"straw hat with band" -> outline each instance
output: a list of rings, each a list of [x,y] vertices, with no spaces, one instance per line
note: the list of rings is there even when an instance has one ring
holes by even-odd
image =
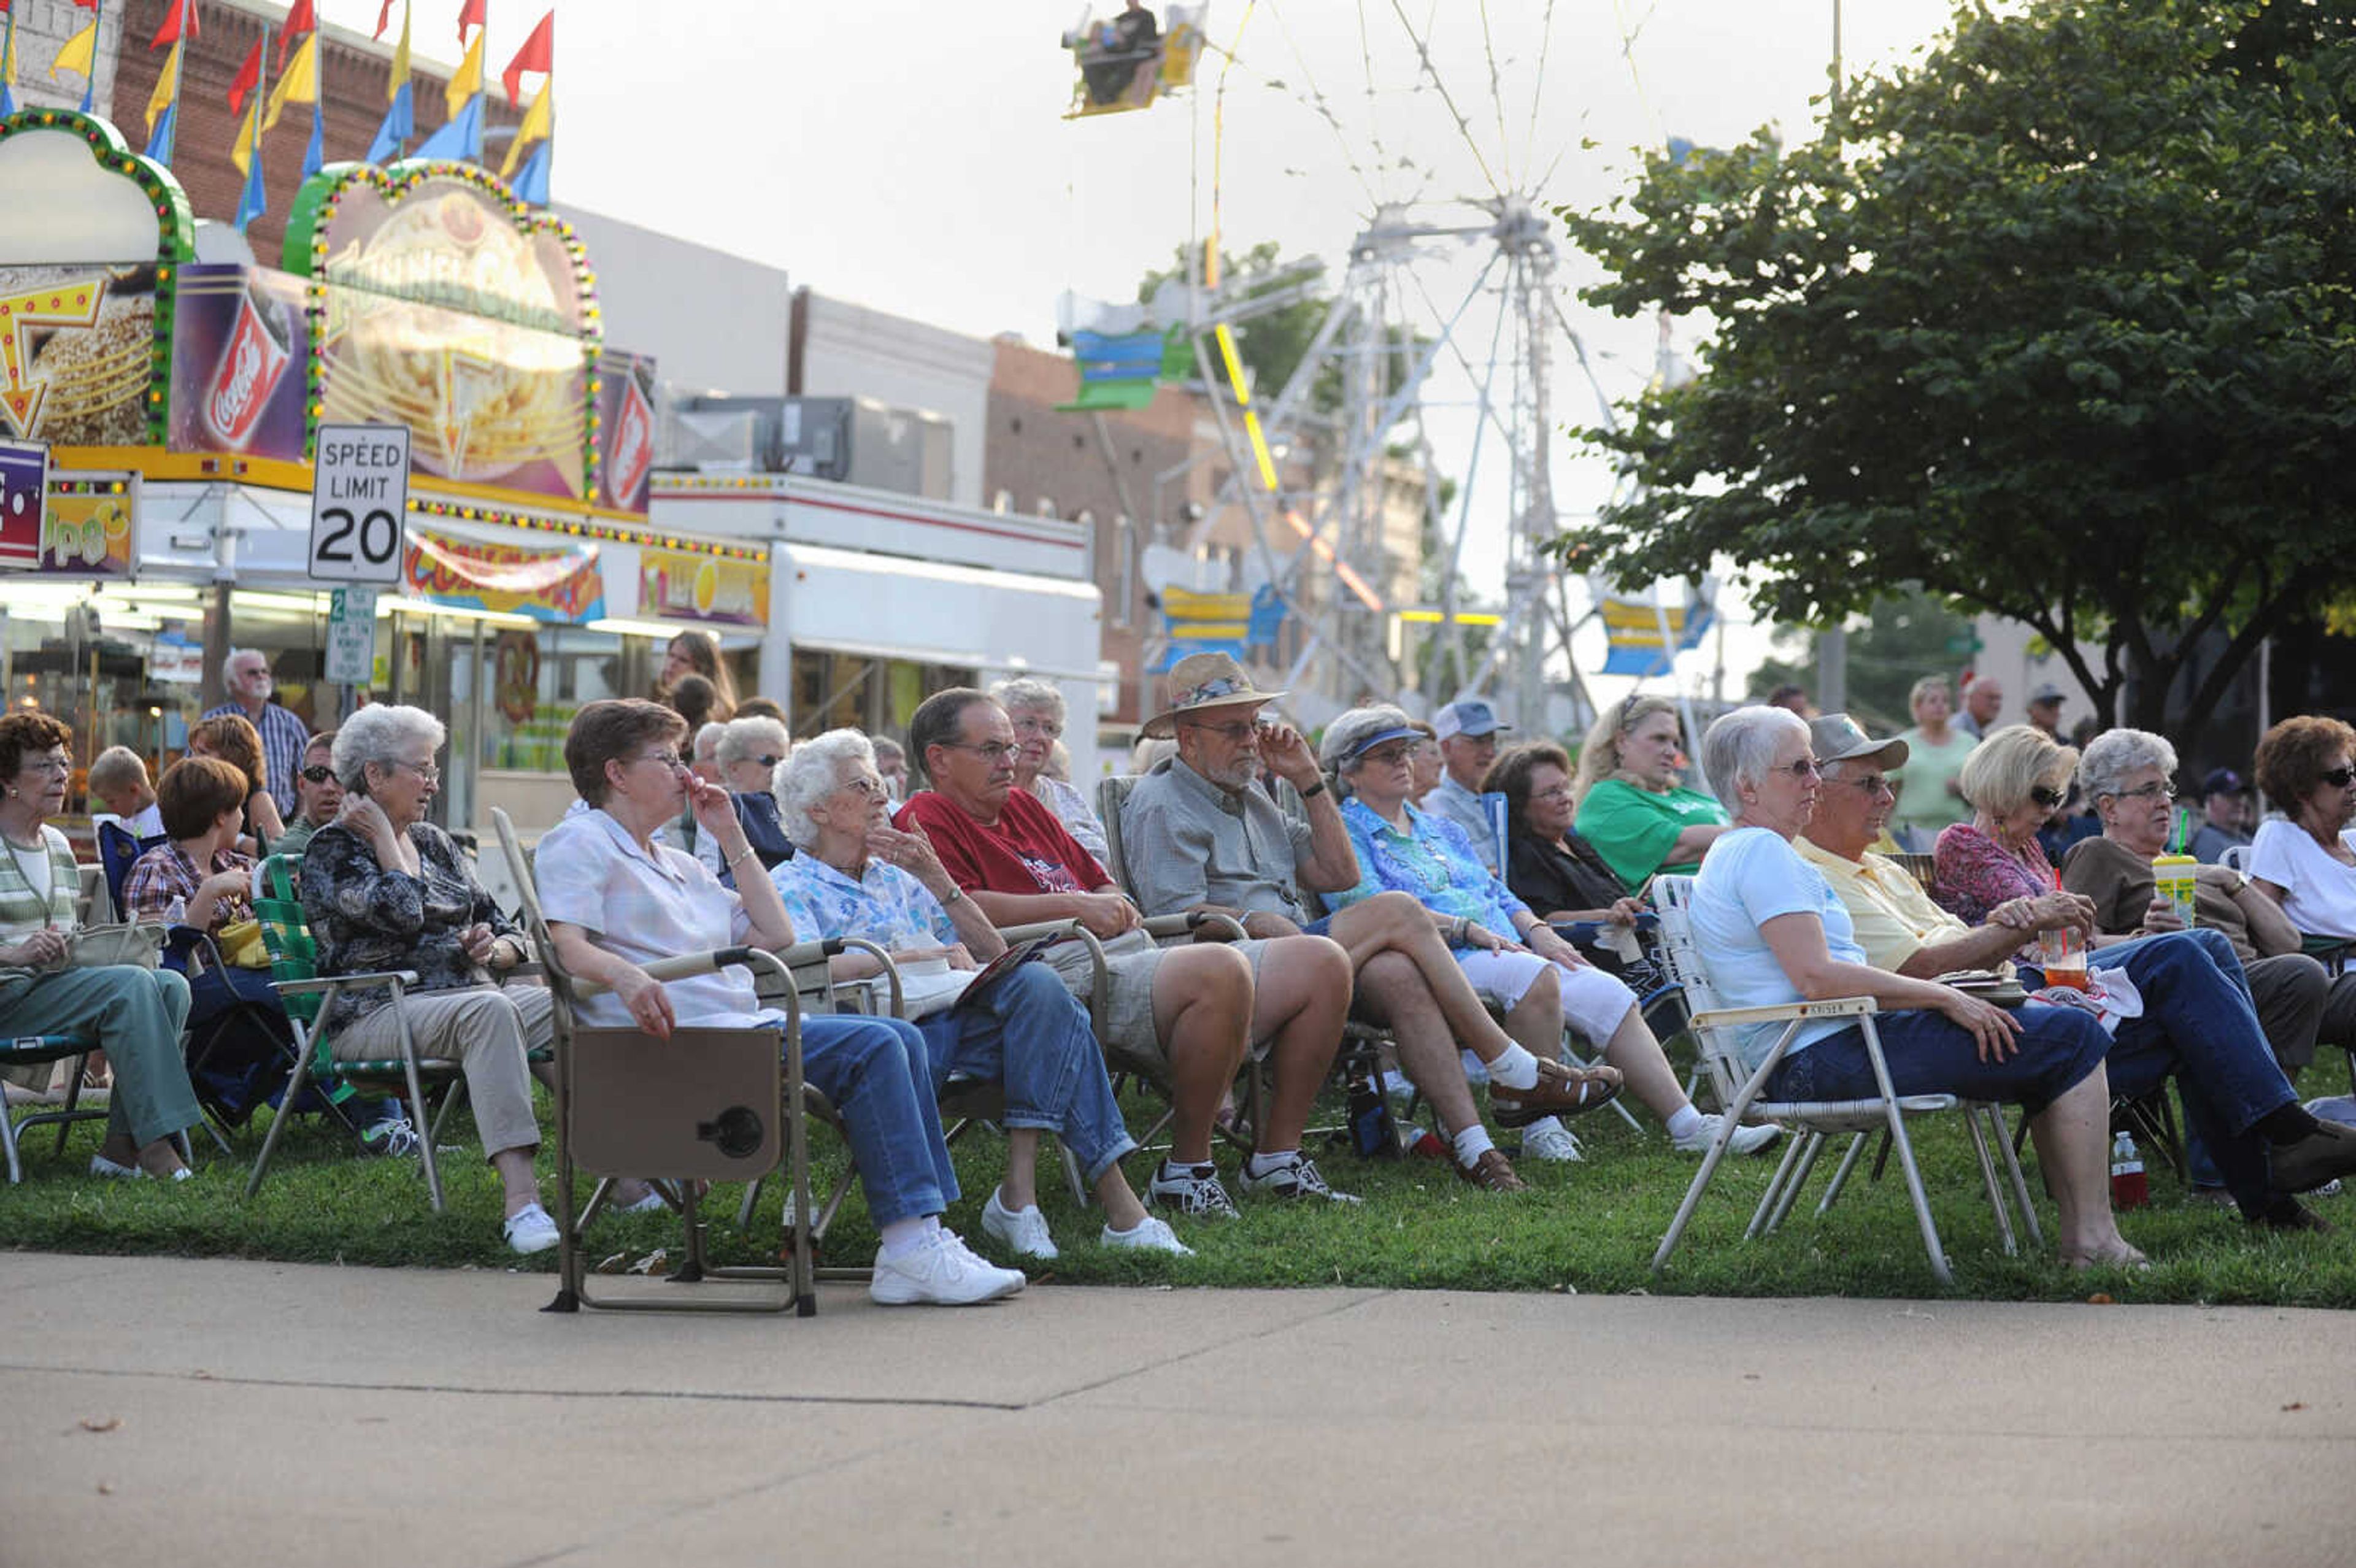
[[[1170,672],[1170,708],[1148,720],[1141,728],[1141,735],[1152,740],[1172,737],[1181,718],[1230,708],[1255,709],[1287,694],[1281,691],[1265,691],[1256,688],[1248,673],[1231,655],[1208,651],[1178,660]]]

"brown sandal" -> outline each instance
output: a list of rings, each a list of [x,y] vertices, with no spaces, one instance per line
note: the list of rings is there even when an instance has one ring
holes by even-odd
[[[1618,1070],[1604,1064],[1580,1069],[1540,1059],[1538,1083],[1527,1092],[1508,1089],[1492,1081],[1490,1086],[1491,1109],[1500,1126],[1519,1127],[1552,1115],[1575,1115],[1604,1106],[1617,1097],[1624,1082]]]
[[[1518,1176],[1506,1156],[1500,1150],[1493,1147],[1483,1151],[1470,1166],[1452,1161],[1459,1178],[1485,1191],[1503,1193],[1526,1190],[1526,1185]]]

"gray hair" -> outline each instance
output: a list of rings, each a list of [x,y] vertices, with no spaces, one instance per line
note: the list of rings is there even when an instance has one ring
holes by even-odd
[[[231,647],[224,657],[221,668],[221,677],[225,687],[233,686],[235,679],[235,667],[239,660],[250,656],[263,657],[265,672],[267,668],[267,657],[260,649],[249,647]]]
[[[1699,758],[1708,784],[1722,804],[1739,800],[1741,785],[1757,785],[1772,768],[1774,752],[1783,736],[1796,734],[1806,741],[1811,736],[1806,721],[1786,708],[1752,704],[1733,710],[1714,720],[1703,736]]]
[[[1412,729],[1413,721],[1402,709],[1385,703],[1353,709],[1333,719],[1323,732],[1319,759],[1328,773],[1356,772],[1361,761],[1355,758],[1344,766],[1340,761],[1364,738],[1387,729]]]
[[[1954,699],[1945,677],[1939,675],[1931,675],[1921,677],[1912,684],[1909,693],[1909,711],[1933,692],[1949,695],[1951,705]]]
[[[717,748],[727,729],[725,721],[713,720],[707,722],[696,731],[691,745],[690,762],[701,760],[708,751],[716,755]]]
[[[990,694],[1011,714],[1019,710],[1044,710],[1051,712],[1058,725],[1065,722],[1067,715],[1066,699],[1058,686],[1036,677],[1015,677],[991,684]]]
[[[2117,795],[2126,774],[2147,768],[2158,768],[2166,779],[2173,776],[2179,763],[2177,752],[2167,738],[2147,731],[2125,728],[2111,730],[2089,742],[2079,761],[2076,778],[2089,801],[2099,795]]]
[[[798,848],[808,849],[817,842],[818,830],[810,811],[844,786],[851,768],[860,765],[874,766],[874,750],[867,736],[856,729],[845,728],[827,731],[795,747],[776,773],[775,787],[783,830]]]
[[[731,720],[724,725],[715,749],[715,760],[724,766],[766,754],[785,758],[790,751],[790,740],[785,726],[776,720],[760,716]]]
[[[431,750],[438,752],[446,741],[447,732],[441,720],[426,709],[403,705],[370,704],[357,710],[337,731],[331,755],[333,770],[347,792],[366,794],[365,769],[370,763],[390,770],[408,761],[405,754],[421,739],[429,742]]]

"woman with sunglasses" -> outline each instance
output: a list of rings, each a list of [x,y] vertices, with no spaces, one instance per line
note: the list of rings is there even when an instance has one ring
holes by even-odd
[[[2356,851],[2343,835],[2356,815],[2356,729],[2335,718],[2303,716],[2286,720],[2270,730],[2258,745],[2254,771],[2260,790],[2286,813],[2288,819],[2263,823],[2253,841],[2248,867],[2254,885],[2276,900],[2301,932],[2320,936],[2356,938]]]
[[[2011,725],[1990,732],[1967,759],[1957,781],[1974,807],[1973,819],[1943,829],[1935,841],[1931,893],[1935,901],[1972,926],[1987,923],[1994,911],[2013,900],[2050,894],[2059,887],[2058,875],[2037,839],[2038,830],[2067,796],[2079,754],[2029,725]],[[2098,946],[2105,940],[2094,934],[2093,907],[2088,903],[2077,930]],[[2034,961],[2034,943],[2028,943],[2020,956]]]
[[[764,872],[791,858],[795,850],[781,824],[774,785],[776,770],[788,754],[790,741],[785,725],[772,717],[750,717],[732,720],[723,726],[712,752],[721,784],[729,793],[732,805]],[[734,871],[724,864],[721,845],[715,836],[700,832],[694,837],[694,854],[724,887],[736,887]]]

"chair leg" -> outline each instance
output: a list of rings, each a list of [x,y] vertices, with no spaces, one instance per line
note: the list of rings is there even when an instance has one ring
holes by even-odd
[[[1989,1200],[1998,1226],[2003,1249],[2008,1256],[2018,1255],[2018,1248],[2006,1199],[2000,1189],[1983,1124],[1977,1114],[1978,1105],[1966,1102],[1963,1108]]]
[[[1823,1133],[1811,1134],[1805,1141],[1805,1147],[1797,1168],[1783,1189],[1776,1204],[1770,1215],[1763,1233],[1771,1235],[1781,1228],[1812,1173],[1826,1141]]]
[[[0,1104],[0,1154],[5,1154],[8,1183],[12,1186],[21,1183],[22,1174],[15,1126],[15,1118],[7,1111],[4,1104]]]
[[[1652,1271],[1660,1273],[1674,1251],[1725,1154],[1739,1125],[1741,1114],[1757,1096],[1770,1073],[1780,1064],[1793,1030],[1787,1029],[1783,1037],[1737,1094],[1682,1201],[1651,1263]]]
[[[1762,1233],[1778,1200],[1805,1155],[1808,1146],[1819,1135],[1807,1131],[1790,1140],[1765,1190],[1762,1194],[1743,1237],[1745,1241],[1755,1239]]]
[[[1860,1132],[1852,1135],[1847,1149],[1815,1211],[1818,1217],[1826,1214],[1838,1198],[1859,1158],[1869,1139],[1869,1134]]]
[[[2017,1142],[2007,1137],[2003,1115],[2000,1106],[1991,1104],[1984,1106],[1997,1145],[2003,1154],[2014,1199],[2019,1207],[2023,1228],[2031,1245],[2042,1250],[2041,1230],[2029,1188],[2016,1153]]]
[[[301,1025],[296,1023],[297,1039],[306,1042],[299,1051],[278,1112],[273,1115],[244,1190],[244,1197],[250,1200],[257,1192],[285,1127],[293,1114],[293,1107],[311,1079],[309,1049]]]
[[[1943,1285],[1953,1285],[1954,1280],[1927,1200],[1898,1100],[1870,1017],[1863,1019],[1869,1061],[1875,1075],[1877,1088],[1885,1104],[1890,1136],[1899,1158],[1933,1273]]]
[[[421,1128],[430,1128],[432,1125],[413,1051],[403,1051],[403,1067],[414,1124]],[[429,1135],[420,1138],[419,1146],[422,1168],[428,1188],[430,1206],[436,1214],[444,1212],[444,1205],[435,1161],[433,1137]]]

